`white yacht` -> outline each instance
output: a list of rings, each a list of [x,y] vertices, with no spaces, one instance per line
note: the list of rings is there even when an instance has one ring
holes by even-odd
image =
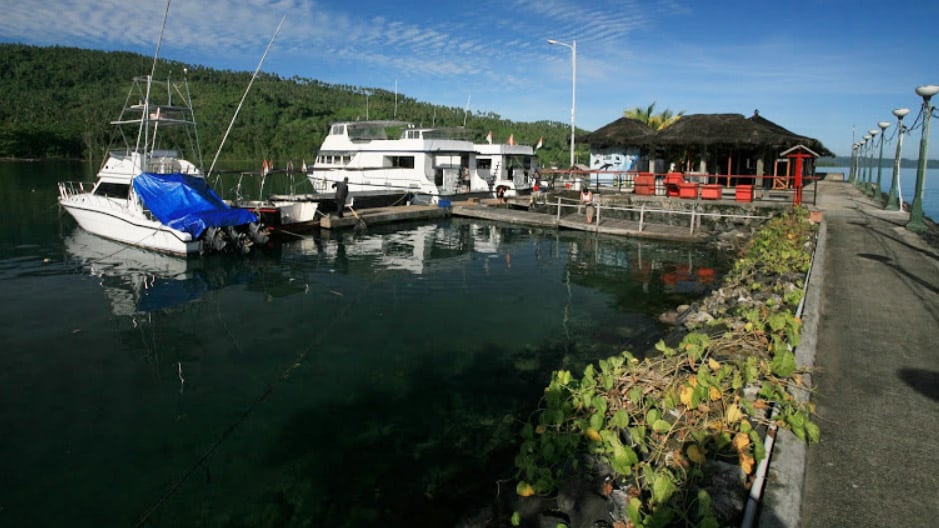
[[[350,191],[359,199],[363,192],[411,193],[416,201],[438,202],[442,199],[495,196],[500,184],[507,195],[530,188],[534,155],[530,146],[475,144],[471,140],[456,137],[453,129],[419,128],[405,122],[393,121],[334,122],[322,144],[308,178],[318,192],[329,193],[335,183],[347,179]],[[484,169],[480,168],[478,159],[483,159]]]
[[[200,168],[193,162],[183,158],[180,153],[186,149],[189,154],[199,156],[198,138],[187,82],[161,81],[148,76],[135,78],[119,118],[113,122],[115,139],[122,142],[119,148],[112,148],[98,173],[96,182],[62,182],[58,184],[59,203],[76,221],[81,228],[93,234],[135,246],[166,253],[185,255],[214,251],[248,252],[254,242],[264,242],[267,234],[259,228],[256,216],[249,211],[228,206],[207,184]]]
[[[483,143],[475,144],[477,171],[482,179],[491,182],[493,190],[497,196],[513,197],[530,193],[536,178],[538,167],[537,159],[533,147],[511,143],[503,143],[497,144]]]

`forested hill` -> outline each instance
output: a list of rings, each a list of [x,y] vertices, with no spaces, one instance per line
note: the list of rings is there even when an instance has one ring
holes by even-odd
[[[41,47],[0,43],[0,157],[34,158],[55,157],[100,159],[106,150],[111,132],[109,122],[119,114],[132,78],[150,73],[152,57],[126,52],[109,52],[61,47]],[[258,164],[261,159],[284,160],[312,159],[332,121],[366,119],[365,87],[334,85],[300,77],[287,78],[261,73],[255,81],[221,154],[223,160]],[[477,133],[480,142],[491,129],[495,138],[506,139],[511,133],[519,144],[533,144],[544,136],[544,148],[538,152],[543,164],[563,164],[568,157],[570,125],[557,122],[522,123],[505,120],[495,113],[464,113],[464,109],[423,103],[399,93],[397,97],[397,118],[426,126],[459,126],[463,124]],[[186,67],[204,155],[213,157],[253,73],[224,71],[162,59],[157,63],[155,79],[181,79]],[[395,112],[395,93],[368,87],[368,118],[392,119]]]

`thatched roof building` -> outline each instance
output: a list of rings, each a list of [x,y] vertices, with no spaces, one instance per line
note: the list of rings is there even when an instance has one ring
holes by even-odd
[[[580,141],[602,148],[612,146],[622,145],[626,146],[647,147],[655,144],[655,131],[644,123],[638,120],[622,117],[582,137]]]
[[[796,134],[764,118],[756,112],[749,119],[740,114],[695,114],[683,116],[671,125],[657,132],[636,119],[621,118],[581,138],[582,142],[601,148],[616,145],[630,147],[663,147],[668,150],[713,147],[749,150],[783,150],[799,144],[806,145],[823,156],[834,156],[819,140]]]
[[[579,139],[591,145],[591,159],[610,156],[620,149],[624,152],[634,149],[641,152],[639,167],[656,162],[656,172],[661,172],[666,166],[685,171],[746,175],[764,173],[772,167],[775,173],[780,153],[797,145],[803,145],[821,156],[835,156],[819,140],[796,134],[777,124],[762,117],[757,110],[748,118],[739,113],[685,115],[663,130],[654,131],[641,122],[633,119],[621,118]]]

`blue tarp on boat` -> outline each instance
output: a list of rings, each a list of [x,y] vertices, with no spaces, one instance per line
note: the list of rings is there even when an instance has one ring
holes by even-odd
[[[147,208],[165,225],[178,230],[190,233],[194,238],[198,238],[206,228],[240,225],[258,221],[256,215],[248,210],[230,207],[209,187],[205,179],[179,173],[165,174],[143,173],[133,179],[133,187]]]

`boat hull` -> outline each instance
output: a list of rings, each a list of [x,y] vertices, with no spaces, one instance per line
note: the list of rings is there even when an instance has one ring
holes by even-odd
[[[59,200],[60,205],[72,216],[81,228],[92,234],[134,246],[160,252],[183,256],[197,254],[202,251],[202,240],[193,240],[190,234],[176,230],[136,213],[122,203],[127,201],[85,194]]]

